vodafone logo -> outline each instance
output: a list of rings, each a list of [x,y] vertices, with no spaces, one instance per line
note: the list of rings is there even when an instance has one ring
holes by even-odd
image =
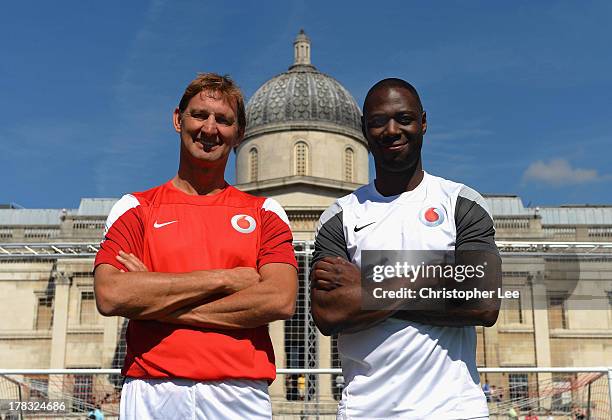
[[[231,218],[231,224],[233,228],[237,231],[241,233],[246,233],[244,234],[250,233],[254,231],[256,227],[256,223],[253,217],[246,215],[242,214],[238,214]]]
[[[443,223],[444,219],[444,212],[440,209],[436,207],[425,207],[420,211],[419,216],[420,221],[425,225],[429,227],[434,227],[439,225]]]

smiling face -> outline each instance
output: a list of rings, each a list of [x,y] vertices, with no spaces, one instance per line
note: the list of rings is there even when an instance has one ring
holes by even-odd
[[[175,130],[180,134],[182,154],[200,166],[208,166],[225,165],[232,148],[238,144],[243,134],[240,129],[237,120],[236,105],[231,103],[219,93],[205,90],[193,96],[182,113],[177,107],[174,112],[174,122]]]
[[[364,105],[363,130],[377,167],[392,172],[401,172],[413,170],[420,161],[423,136],[426,131],[426,114],[422,110],[419,100],[407,88],[383,85],[370,92]]]

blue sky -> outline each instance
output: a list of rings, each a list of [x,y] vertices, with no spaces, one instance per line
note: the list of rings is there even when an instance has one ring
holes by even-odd
[[[383,1],[371,2],[310,1],[228,2],[155,0],[134,2],[8,2],[0,18],[0,176],[0,203],[15,202],[30,208],[75,208],[81,197],[114,197],[160,184],[175,175],[178,159],[178,139],[171,126],[171,114],[186,84],[201,70],[232,74],[249,98],[262,83],[288,68],[293,59],[292,42],[301,27],[312,40],[312,61],[317,68],[339,80],[361,104],[369,87],[379,79],[392,76],[404,78],[417,86],[428,114],[429,127],[424,146],[424,166],[429,172],[465,183],[484,193],[517,194],[533,206],[578,203],[612,203],[612,57],[611,2],[443,2]],[[229,181],[234,179],[233,159],[226,174]]]

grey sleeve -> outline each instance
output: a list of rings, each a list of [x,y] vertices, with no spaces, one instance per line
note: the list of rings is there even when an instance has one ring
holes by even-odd
[[[325,257],[332,256],[338,256],[350,261],[344,234],[342,214],[342,210],[338,205],[334,205],[323,213],[319,222],[319,226],[315,235],[315,248],[311,263],[311,267],[318,261]]]
[[[457,199],[455,211],[456,235],[456,240],[455,249],[467,251],[472,250],[477,250],[490,251],[499,254],[494,239],[495,232],[493,220],[491,214],[485,201],[481,195],[469,187],[464,186],[460,191]]]

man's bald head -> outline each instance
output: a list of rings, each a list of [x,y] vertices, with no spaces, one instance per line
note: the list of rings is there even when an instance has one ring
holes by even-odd
[[[382,89],[388,89],[392,88],[399,89],[405,89],[413,95],[417,102],[421,112],[423,111],[422,104],[418,93],[414,86],[407,82],[401,79],[397,78],[387,78],[378,82],[370,88],[364,100],[363,108],[363,112],[364,118],[367,114],[368,100],[372,95],[375,92]]]

